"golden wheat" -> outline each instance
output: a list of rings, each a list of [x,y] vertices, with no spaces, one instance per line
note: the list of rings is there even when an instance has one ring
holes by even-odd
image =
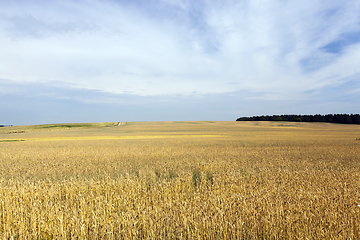
[[[23,132],[0,135],[2,140],[21,139],[26,141],[0,143],[0,235],[2,239],[249,239],[360,239],[360,142],[355,140],[360,134],[360,127],[329,124],[229,122],[169,122],[165,123],[128,123],[120,126],[91,128],[47,129],[16,128],[7,130]]]

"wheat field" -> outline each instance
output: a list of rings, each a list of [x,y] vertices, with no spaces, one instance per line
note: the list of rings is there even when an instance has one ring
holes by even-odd
[[[360,126],[318,123],[259,122],[148,122],[65,124],[5,127],[0,129],[0,239],[360,239]]]

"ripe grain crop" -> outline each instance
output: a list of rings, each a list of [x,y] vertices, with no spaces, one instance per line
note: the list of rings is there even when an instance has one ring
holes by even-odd
[[[303,123],[235,122],[140,122],[136,123],[92,124],[42,127],[8,127],[0,136],[0,228],[0,238],[5,239],[323,239],[360,239],[360,143],[356,139],[360,134],[360,126],[350,125]],[[25,141],[7,141],[21,139]]]

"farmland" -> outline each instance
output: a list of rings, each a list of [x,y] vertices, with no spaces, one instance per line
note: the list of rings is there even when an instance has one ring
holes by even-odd
[[[61,124],[5,127],[0,129],[0,239],[195,239],[360,239],[360,126],[322,123],[255,122],[141,122],[111,123]]]

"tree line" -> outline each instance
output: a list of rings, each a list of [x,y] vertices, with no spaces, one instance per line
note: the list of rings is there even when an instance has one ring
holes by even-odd
[[[360,114],[329,114],[323,115],[318,114],[314,115],[277,115],[267,116],[269,115],[263,116],[241,117],[235,120],[238,121],[278,121],[301,122],[325,122],[330,123],[353,124],[360,124]]]

